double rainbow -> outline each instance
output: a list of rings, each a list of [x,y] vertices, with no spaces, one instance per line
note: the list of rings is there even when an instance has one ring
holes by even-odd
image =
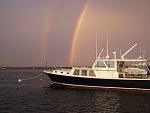
[[[81,12],[81,13],[77,22],[77,23],[74,33],[71,45],[70,54],[70,65],[72,65],[74,57],[74,55],[75,47],[78,35],[80,27],[82,23],[84,17],[86,13],[90,0],[88,0],[88,1],[85,5],[82,11]]]
[[[72,41],[71,44],[71,48],[70,50],[69,61],[70,64],[71,66],[74,59],[74,55],[76,43],[78,36],[81,25],[87,10],[90,0],[88,0],[85,4],[81,12],[76,25],[75,28],[73,35]],[[54,7],[55,6],[53,3],[53,7],[52,5],[50,9],[51,9],[51,10],[48,16],[47,21],[45,27],[45,31],[43,35],[44,35],[44,37],[43,44],[42,44],[45,48],[43,52],[42,50],[42,55],[44,55],[40,57],[42,57],[42,61],[46,60],[45,53],[46,55],[46,50],[47,46],[46,48],[48,38],[50,33],[49,33],[51,28],[51,24],[53,15]]]

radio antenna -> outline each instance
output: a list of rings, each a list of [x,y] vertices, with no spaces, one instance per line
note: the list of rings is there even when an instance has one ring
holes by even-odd
[[[109,48],[108,37],[108,33],[107,36],[107,53],[106,58],[109,59],[109,53],[108,55],[109,50],[108,52]]]
[[[96,60],[97,58],[97,30],[96,32]]]
[[[145,57],[145,46],[143,44],[143,60]]]

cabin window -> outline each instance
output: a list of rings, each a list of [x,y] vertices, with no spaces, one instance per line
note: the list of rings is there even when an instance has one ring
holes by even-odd
[[[103,61],[98,61],[96,67],[106,68],[106,67]]]
[[[73,74],[74,75],[79,75],[80,70],[76,69],[75,70]]]
[[[87,70],[82,70],[81,73],[82,76],[87,76]]]
[[[89,76],[91,76],[95,77],[96,76],[93,70],[89,70]]]
[[[114,61],[105,61],[105,62],[109,69],[110,68],[115,68],[115,65]]]

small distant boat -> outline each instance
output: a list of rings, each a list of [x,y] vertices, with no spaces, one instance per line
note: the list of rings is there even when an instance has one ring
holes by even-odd
[[[2,67],[2,71],[3,70],[7,68]]]
[[[43,70],[49,77],[51,79],[52,83],[51,85],[60,86],[80,88],[99,88],[118,89],[125,89],[144,90],[150,90],[150,77],[149,62],[150,60],[143,57],[139,57],[134,59],[128,59],[124,57],[138,44],[136,44],[130,48],[127,52],[122,55],[121,55],[119,59],[116,58],[117,51],[113,50],[113,58],[109,58],[109,56],[107,53],[106,57],[101,58],[99,55],[92,66],[93,67],[71,67],[71,69],[60,68],[59,70],[58,68],[51,70]]]
[[[34,62],[33,63],[32,69],[34,70],[35,69]]]
[[[5,66],[5,60],[2,60],[2,68],[0,69],[5,70],[6,69]]]

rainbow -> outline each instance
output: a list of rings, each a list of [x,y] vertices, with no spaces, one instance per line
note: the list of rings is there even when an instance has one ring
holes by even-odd
[[[41,52],[41,58],[43,62],[46,60],[47,60],[46,55],[47,50],[48,46],[47,48],[48,43],[47,45],[48,41],[52,27],[51,25],[52,25],[53,14],[55,9],[55,5],[57,5],[55,3],[51,3],[50,7],[49,11],[50,10],[48,14],[45,22],[44,28],[43,32],[44,30],[43,35],[43,40],[42,45],[43,49],[41,50],[42,54]]]
[[[82,11],[81,12],[81,13],[77,22],[77,23],[74,33],[71,45],[70,54],[70,64],[71,66],[74,58],[74,55],[75,47],[78,35],[80,27],[82,23],[84,16],[86,13],[89,3],[90,0],[88,0],[88,1],[85,5]]]
[[[44,47],[43,51],[42,49],[42,54],[40,55],[44,55],[40,57],[42,57],[42,61],[45,61],[46,59],[45,55],[46,53],[47,48],[47,44],[49,36],[50,32],[49,34],[51,28],[51,24],[52,20],[51,22],[52,18],[52,13],[51,11],[48,17],[47,22],[45,24],[45,30],[44,31],[46,32],[43,32],[43,38],[42,47]]]

